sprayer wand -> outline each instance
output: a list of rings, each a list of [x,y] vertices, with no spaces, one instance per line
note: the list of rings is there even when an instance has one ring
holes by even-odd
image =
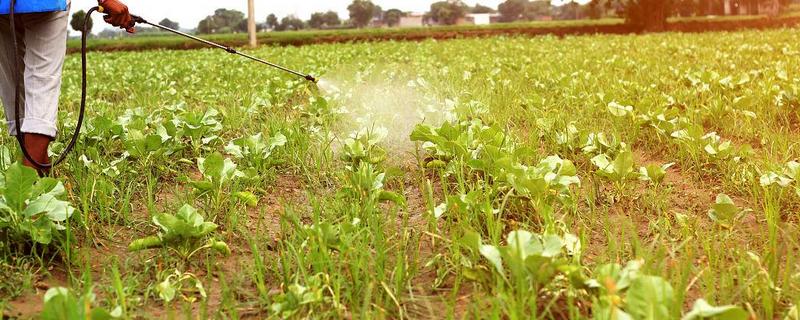
[[[283,71],[303,78],[316,84],[317,79],[311,75],[302,73],[252,56],[238,51],[234,48],[203,39],[180,31],[157,24],[152,23],[139,16],[131,15],[135,23],[145,24],[194,40],[215,48],[221,49],[229,53],[238,55],[258,62]]]

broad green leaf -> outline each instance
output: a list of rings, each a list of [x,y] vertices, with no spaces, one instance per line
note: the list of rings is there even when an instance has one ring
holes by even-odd
[[[4,198],[7,206],[8,206],[17,212],[22,212],[24,209],[27,201],[31,195],[34,184],[39,178],[35,170],[24,166],[18,162],[9,167],[5,175],[5,179]]]
[[[730,197],[725,194],[719,194],[716,199],[716,202],[708,212],[709,217],[713,220],[724,225],[728,225],[734,219],[743,211],[738,208]]]
[[[599,170],[605,171],[609,170],[610,167],[611,169],[611,162],[609,158],[604,154],[601,154],[594,157],[590,160],[593,164],[599,168]]]
[[[268,142],[270,150],[280,146],[285,146],[288,142],[288,141],[287,137],[283,134],[279,132],[269,139],[269,142]]]
[[[161,299],[167,302],[171,302],[175,297],[176,293],[176,289],[171,282],[169,277],[158,284],[155,289]]]
[[[619,117],[623,117],[625,116],[633,113],[633,106],[625,106],[620,104],[615,101],[611,101],[607,106],[610,113],[615,116]]]
[[[495,268],[499,274],[505,276],[505,272],[503,268],[502,259],[500,252],[495,246],[489,245],[481,245],[479,249],[481,255],[487,259]]]
[[[673,311],[676,307],[681,308],[676,303],[672,286],[663,278],[655,276],[638,276],[633,281],[627,291],[625,311],[636,319],[649,320],[671,319],[676,317]]]
[[[57,199],[54,195],[48,193],[40,196],[30,202],[24,212],[24,215],[28,217],[32,217],[44,212],[50,220],[54,222],[61,222],[65,221],[70,217],[71,217],[75,210],[68,202]]]
[[[633,172],[633,156],[632,151],[626,150],[619,153],[615,159],[613,165],[615,174],[621,179],[623,179]]]
[[[537,238],[535,245],[533,240],[534,236],[532,233],[523,230],[511,231],[507,236],[507,246],[514,256],[519,258],[520,261],[524,261],[529,255],[535,254],[540,255],[543,249]]]
[[[230,159],[225,158],[219,153],[215,152],[207,157],[198,159],[198,165],[199,169],[207,179],[211,181],[216,185],[221,185],[226,183],[236,177],[241,177],[242,173],[236,169],[236,164]]]
[[[746,320],[749,318],[749,314],[743,309],[741,307],[729,305],[716,307],[711,305],[703,299],[699,299],[694,304],[692,310],[683,317],[682,320],[701,320],[705,319],[714,320]]]
[[[547,235],[542,238],[543,246],[543,250],[540,254],[544,257],[552,258],[557,256],[561,254],[564,246],[564,243],[561,237],[554,235]]]

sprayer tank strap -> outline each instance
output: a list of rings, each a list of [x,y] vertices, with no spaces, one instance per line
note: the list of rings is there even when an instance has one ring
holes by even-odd
[[[30,13],[54,12],[59,11],[66,11],[68,7],[68,0],[18,0],[15,7],[15,13],[19,14]],[[10,0],[0,0],[0,15],[8,15],[10,12]]]

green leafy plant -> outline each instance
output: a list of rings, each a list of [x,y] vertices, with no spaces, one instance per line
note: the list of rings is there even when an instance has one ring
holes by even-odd
[[[640,167],[639,173],[640,175],[639,180],[646,181],[656,185],[660,185],[664,180],[666,176],[668,169],[674,165],[674,163],[668,163],[660,166],[655,164],[651,164],[646,166]]]
[[[198,158],[197,163],[199,170],[203,176],[202,180],[190,181],[190,184],[201,197],[205,197],[207,209],[216,211],[221,207],[223,199],[229,192],[237,193],[230,189],[233,182],[241,178],[246,177],[245,173],[237,169],[237,165],[230,159],[224,158],[222,154],[216,152],[204,158]]]
[[[158,294],[158,297],[166,303],[168,303],[172,301],[179,295],[183,300],[191,303],[196,301],[198,296],[203,300],[207,298],[207,294],[201,281],[196,275],[186,272],[182,272],[176,269],[171,273],[167,273],[165,277],[154,287],[154,291]]]
[[[740,307],[731,305],[725,306],[713,306],[703,299],[698,299],[694,304],[692,310],[683,316],[681,320],[703,320],[707,319],[722,320],[745,320],[750,319],[750,315],[745,310]]]
[[[536,210],[538,214],[544,218],[547,223],[552,223],[553,204],[556,202],[569,203],[573,201],[571,194],[571,186],[580,186],[580,180],[577,176],[577,170],[572,162],[556,156],[549,156],[541,161],[535,166],[527,166],[520,164],[509,166],[498,166],[508,171],[504,174],[495,173],[495,176],[504,177],[501,181],[501,187],[505,181],[514,192],[514,194],[530,202]]]
[[[386,159],[386,151],[378,144],[387,137],[388,131],[384,128],[377,128],[372,130],[360,130],[352,133],[343,143],[343,148],[341,157],[343,161],[354,167],[360,166],[361,162],[366,162],[372,164],[378,164]]]
[[[469,273],[475,274],[474,278],[492,282],[492,278],[480,274],[488,272],[496,276],[496,280],[507,285],[517,303],[531,309],[536,309],[544,289],[552,285],[559,276],[572,280],[581,278],[579,264],[581,252],[581,246],[578,238],[570,234],[560,236],[551,234],[541,235],[522,230],[509,232],[505,240],[505,245],[501,246],[483,243],[477,233],[471,232],[467,233],[461,241],[472,253],[478,253],[489,264],[489,268],[477,268],[481,264],[472,261]]]
[[[800,162],[794,161],[789,161],[784,167],[783,171],[771,171],[762,175],[760,179],[760,183],[762,187],[767,187],[776,185],[782,188],[789,188],[793,186],[795,193],[800,197]]]
[[[730,228],[737,218],[746,211],[741,209],[735,205],[732,199],[727,194],[719,194],[711,208],[708,212],[708,216],[714,221],[724,227]]]
[[[155,215],[151,221],[160,228],[158,235],[147,237],[133,241],[128,248],[131,252],[164,247],[176,254],[184,261],[188,261],[195,254],[205,249],[210,249],[224,255],[228,255],[232,252],[226,243],[215,239],[210,235],[219,227],[211,222],[206,222],[196,209],[186,204],[174,215],[164,213]]]
[[[643,274],[641,270],[644,261],[639,260],[629,261],[625,267],[615,264],[608,264],[597,267],[594,271],[593,277],[585,282],[586,286],[590,289],[593,295],[592,313],[595,319],[647,319],[651,320],[662,319],[674,319],[680,312],[681,306],[675,297],[675,292],[671,284],[661,277]],[[739,307],[733,306],[714,307],[710,305],[702,298],[695,302],[693,309],[684,315],[683,319],[729,319],[734,320],[747,319],[747,313]]]
[[[275,149],[286,145],[288,139],[282,133],[278,133],[266,140],[261,132],[255,135],[239,138],[232,141],[225,147],[225,152],[238,159],[244,159],[251,165],[262,170],[267,168],[269,163],[270,157]]]
[[[175,135],[188,139],[190,144],[196,152],[215,141],[219,140],[219,133],[223,127],[221,122],[218,118],[220,114],[216,109],[210,108],[202,112],[185,111],[181,109],[175,110],[181,112],[178,116],[172,119],[172,124],[176,130]]]
[[[290,318],[322,304],[330,305],[335,309],[343,309],[344,306],[340,305],[336,300],[331,297],[335,295],[330,285],[330,277],[322,272],[313,276],[307,277],[303,283],[296,281],[288,286],[281,292],[272,297],[272,303],[270,306],[270,310],[282,319]]]
[[[203,180],[197,181],[192,181],[191,185],[201,192],[206,192],[215,191],[220,192],[224,187],[234,180],[245,175],[237,169],[237,165],[231,159],[225,158],[219,153],[214,153],[204,158],[198,158],[197,163],[199,170],[203,176]]]
[[[340,190],[339,195],[356,201],[356,203],[362,204],[364,208],[372,208],[364,211],[372,211],[379,202],[388,201],[400,205],[405,205],[405,198],[401,195],[384,189],[384,185],[385,173],[378,170],[372,164],[365,162],[361,162],[359,166],[354,170],[346,173],[347,184]]]
[[[121,307],[116,308],[110,312],[103,308],[95,307],[96,296],[90,290],[82,295],[77,296],[69,289],[61,287],[55,287],[47,290],[44,296],[44,306],[41,314],[39,315],[40,319],[47,320],[76,319],[74,320],[103,320],[120,318],[123,316]]]
[[[616,157],[612,160],[606,154],[601,154],[592,158],[591,162],[599,168],[596,172],[599,176],[604,177],[614,182],[619,183],[637,176],[636,172],[634,170],[633,154],[628,148],[618,153]]]
[[[47,245],[51,243],[53,239],[62,237],[61,231],[66,228],[64,224],[76,211],[67,201],[63,200],[65,193],[65,188],[61,182],[52,178],[39,178],[36,171],[19,163],[15,163],[8,168],[0,181],[0,229],[0,233],[9,244],[14,243],[21,246],[32,243]]]
[[[618,154],[620,150],[625,148],[625,144],[621,142],[618,136],[614,135],[607,137],[605,133],[599,132],[601,133],[589,133],[581,150],[584,154],[589,154],[600,155],[598,154],[614,155]]]

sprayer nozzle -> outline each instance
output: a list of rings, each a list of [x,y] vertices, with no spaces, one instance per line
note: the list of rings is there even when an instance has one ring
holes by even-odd
[[[319,81],[316,78],[311,75],[307,75],[306,74],[305,79],[314,83],[316,83]]]

